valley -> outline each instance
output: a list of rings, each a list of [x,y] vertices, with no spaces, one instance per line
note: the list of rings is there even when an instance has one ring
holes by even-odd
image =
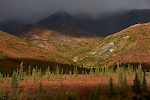
[[[126,62],[133,63],[148,63],[150,62],[149,53],[150,55],[149,42],[150,44],[149,37],[149,31],[150,23],[146,23],[144,24],[138,24],[134,25],[115,34],[108,36],[104,38],[100,37],[90,37],[92,38],[86,37],[76,38],[74,37],[62,35],[61,33],[54,31],[46,27],[37,25],[33,26],[32,26],[25,31],[21,36],[13,36],[8,34],[4,32],[1,32],[1,59],[20,59],[18,62],[22,62],[26,63],[26,61],[21,59],[31,59],[39,61],[54,62],[62,64],[68,64],[80,67],[89,68],[95,68],[99,67],[106,66],[110,67],[115,65],[117,62],[122,63]],[[27,64],[30,65],[30,61],[27,61]],[[1,61],[1,65],[2,67],[2,63]],[[9,61],[12,62],[12,61],[14,60]],[[32,61],[31,64],[32,66]],[[34,65],[37,63],[33,64]]]
[[[12,30],[7,29],[7,32],[4,31],[7,27],[0,24],[3,30],[0,31],[0,99],[4,98],[4,100],[10,99],[15,100],[37,100],[35,99],[44,100],[90,100],[119,100],[123,98],[131,100],[138,99],[145,100],[149,100],[150,96],[150,25],[149,8],[144,10],[134,10],[120,15],[107,16],[106,18],[92,19],[88,17],[78,16],[74,16],[64,12],[60,13],[56,13],[36,23],[23,26],[23,27],[13,33],[7,33]]]

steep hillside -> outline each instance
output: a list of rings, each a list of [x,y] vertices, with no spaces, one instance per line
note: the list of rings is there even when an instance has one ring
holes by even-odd
[[[128,11],[124,13],[116,13],[108,15],[105,15],[97,17],[97,19],[92,19],[91,17],[87,16],[81,16],[83,15],[78,16],[74,16],[70,14],[64,12],[58,13],[56,13],[38,22],[37,24],[43,25],[49,27],[53,30],[57,31],[65,35],[76,37],[83,37],[87,36],[91,37],[98,36],[107,36],[114,33],[121,31],[121,30],[126,28],[130,26],[138,23],[142,23],[149,22],[150,20],[150,9],[145,9],[143,10],[136,10]]]
[[[45,26],[37,25],[32,25],[27,27],[20,37],[24,39],[24,41],[11,35],[1,32],[0,42],[2,43],[0,49],[1,58],[25,58],[36,59],[46,61],[50,61],[62,63],[74,64],[79,66],[80,67],[94,67],[111,66],[118,62],[127,63],[150,63],[150,39],[149,35],[150,31],[150,23],[146,23],[144,24],[138,24],[134,25],[115,34],[108,36],[104,38],[99,38],[87,37],[78,38],[66,36],[56,31],[51,30],[51,28]],[[27,43],[26,41],[30,42],[31,43]]]
[[[119,33],[119,34],[123,35],[125,34],[131,37],[134,37],[135,39],[135,44],[131,47],[123,51],[118,53],[116,56],[117,57],[122,61],[131,62],[149,62],[150,64],[150,23],[145,23],[147,24],[139,24],[132,26],[129,28]]]
[[[115,34],[108,36],[104,38],[95,38],[91,37],[87,38],[84,37],[80,38],[71,37],[67,36],[55,31],[52,31],[51,28],[39,25],[34,25],[28,26],[28,27],[21,36],[21,37],[35,45],[39,47],[52,52],[56,54],[61,56],[66,59],[70,62],[75,64],[79,66],[88,67],[93,67],[110,66],[114,64],[115,63],[119,62],[148,63],[150,62],[150,53],[149,49],[150,43],[149,35],[150,31],[150,23],[145,23],[147,24],[138,24],[131,26],[128,28]]]
[[[82,48],[87,45],[98,39],[96,38],[85,38],[87,37],[79,38],[71,37],[64,35],[63,34],[56,31],[54,31],[47,27],[40,25],[28,25],[24,30],[19,37],[20,37],[33,44],[41,48],[43,48],[47,50],[55,53],[66,57],[67,59],[67,55],[71,53],[72,54],[74,50],[81,48]]]
[[[4,32],[0,31],[0,44],[1,42],[0,49],[0,66],[7,67],[15,67],[19,65],[21,61],[28,65],[35,65],[48,66],[53,63],[68,64],[69,62],[64,58],[58,55],[53,52],[53,53],[45,49],[41,48],[37,47],[39,46],[34,46],[34,45],[14,36],[8,34]]]
[[[80,24],[81,23],[85,22],[84,24],[86,25],[86,22],[89,22],[87,21],[91,20],[91,23],[87,23],[88,24],[87,25],[91,25],[92,23],[92,19],[88,18],[89,19],[83,18],[83,19],[72,15],[65,12],[60,12],[56,13],[38,22],[37,24],[43,25],[49,27],[53,30],[57,31],[65,35],[70,36],[78,37],[87,36],[92,36],[92,33],[91,33],[87,30],[83,28],[82,28]],[[78,23],[79,21],[80,23]]]
[[[107,38],[101,39],[100,38],[99,42],[89,45],[85,48],[82,48],[69,56],[69,58],[80,65],[87,67],[108,66],[115,64],[113,63],[121,62],[140,63],[150,63],[150,23],[145,23],[147,24],[137,24],[130,27],[122,31],[112,35],[105,37]]]

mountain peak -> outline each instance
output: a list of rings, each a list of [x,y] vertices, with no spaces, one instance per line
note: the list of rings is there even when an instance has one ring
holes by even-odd
[[[51,15],[53,16],[63,16],[61,17],[73,16],[71,14],[64,11],[59,11],[61,12],[57,12],[53,14]]]
[[[62,11],[61,12],[57,12],[53,14],[38,22],[38,24],[50,24],[48,23],[54,22],[58,20],[67,19],[69,19],[73,17],[72,15],[66,12]]]

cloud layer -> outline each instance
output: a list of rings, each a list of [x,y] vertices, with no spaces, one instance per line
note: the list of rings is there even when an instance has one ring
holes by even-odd
[[[35,22],[53,13],[60,11],[66,11],[73,14],[85,14],[96,15],[101,14],[107,12],[113,12],[126,10],[137,9],[146,9],[150,8],[150,0],[0,0],[0,21],[4,21],[10,19],[15,19],[28,22]]]

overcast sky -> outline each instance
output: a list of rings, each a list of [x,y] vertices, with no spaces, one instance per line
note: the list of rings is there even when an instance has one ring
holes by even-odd
[[[53,13],[60,11],[66,11],[73,14],[80,14],[84,13],[85,14],[96,15],[100,14],[104,12],[113,12],[126,10],[131,9],[146,9],[150,8],[150,0],[0,0],[0,22],[10,19],[15,19],[28,22],[35,22]]]

